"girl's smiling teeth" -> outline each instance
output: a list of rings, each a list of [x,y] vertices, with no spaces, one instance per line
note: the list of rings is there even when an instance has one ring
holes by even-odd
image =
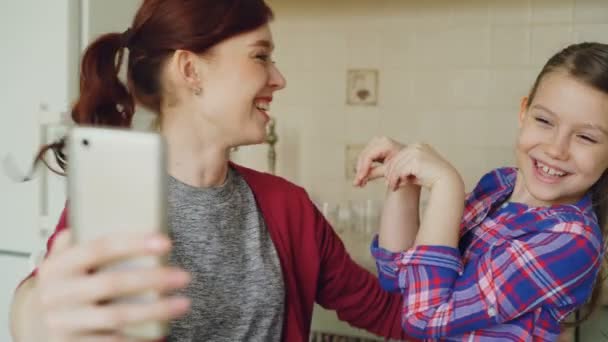
[[[568,173],[564,171],[551,167],[539,161],[534,159],[534,164],[537,169],[541,172],[547,176],[552,177],[563,177],[567,175],[568,175]]]

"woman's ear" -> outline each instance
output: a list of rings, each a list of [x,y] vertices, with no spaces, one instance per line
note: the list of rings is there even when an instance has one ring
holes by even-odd
[[[176,74],[175,76],[176,81],[182,84],[184,88],[187,88],[199,96],[202,89],[200,74],[201,64],[199,60],[200,58],[197,54],[184,50],[175,50],[172,60],[173,69]]]
[[[519,120],[519,127],[521,128],[523,124],[527,111],[528,107],[528,103],[529,99],[527,96],[523,96],[520,103]]]

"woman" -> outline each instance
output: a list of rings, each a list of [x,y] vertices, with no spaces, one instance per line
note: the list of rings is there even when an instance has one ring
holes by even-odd
[[[81,94],[73,110],[73,119],[79,124],[130,127],[135,102],[158,114],[159,129],[168,145],[169,219],[171,237],[108,236],[92,243],[70,245],[64,212],[56,232],[49,242],[49,255],[34,275],[25,281],[16,293],[12,313],[12,332],[16,341],[123,341],[118,330],[127,324],[149,320],[173,320],[169,339],[179,341],[253,340],[258,341],[306,341],[308,337],[314,301],[337,312],[339,317],[353,325],[386,337],[403,338],[400,326],[401,297],[382,291],[374,277],[351,260],[339,239],[302,189],[282,179],[234,165],[228,159],[230,148],[263,142],[270,104],[275,92],[285,87],[285,80],[272,61],[273,41],[268,25],[273,13],[262,0],[145,0],[137,13],[131,27],[123,33],[106,34],[91,44],[83,57],[81,75]],[[159,255],[169,252],[170,240],[173,246],[169,258],[176,268],[163,268],[139,272],[88,274],[88,270],[120,258],[146,254]],[[182,297],[171,297],[146,305],[101,304],[118,296],[146,290],[167,292],[178,290]],[[124,49],[128,49],[128,89],[117,76]]]

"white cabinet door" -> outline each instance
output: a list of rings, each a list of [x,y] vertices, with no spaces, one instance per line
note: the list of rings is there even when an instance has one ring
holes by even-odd
[[[16,182],[7,176],[7,172],[16,176],[16,171],[27,171],[42,140],[41,123],[59,115],[45,114],[67,112],[76,86],[79,38],[78,11],[78,2],[69,0],[40,1],[36,0],[0,1],[0,40],[3,46],[0,58],[0,159],[3,163],[0,169],[0,215],[2,222],[0,229],[0,249],[22,252],[28,252],[39,247],[41,223],[47,213],[51,221],[56,220],[58,209],[63,203],[65,195],[62,183],[52,178],[47,182],[40,177],[26,183]]]
[[[2,270],[2,277],[0,277],[0,341],[11,341],[9,329],[9,312],[13,294],[19,282],[28,274],[30,270],[28,258],[26,256],[20,255],[5,254],[0,251],[0,270]]]

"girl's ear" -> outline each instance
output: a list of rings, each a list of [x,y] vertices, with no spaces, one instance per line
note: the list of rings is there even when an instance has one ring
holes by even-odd
[[[527,112],[528,106],[528,102],[529,98],[526,96],[524,96],[521,100],[520,106],[519,117],[519,127],[521,128]]]

